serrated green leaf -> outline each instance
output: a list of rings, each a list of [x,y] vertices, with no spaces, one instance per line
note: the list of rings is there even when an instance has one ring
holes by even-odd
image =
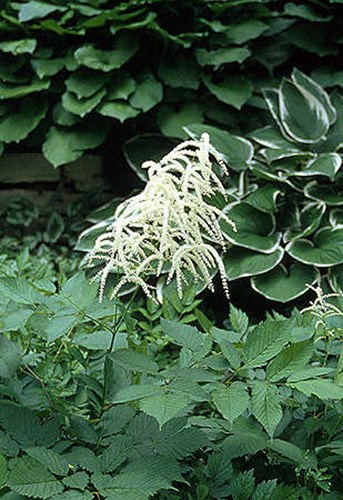
[[[231,493],[233,500],[251,500],[255,485],[255,481],[253,471],[249,470],[250,471],[245,471],[236,475],[231,482]]]
[[[293,344],[285,349],[268,364],[266,374],[266,378],[272,382],[276,382],[284,378],[286,378],[295,371],[303,367],[310,359],[313,352],[313,344],[312,340],[305,341]]]
[[[247,386],[243,383],[238,381],[233,383],[227,387],[223,385],[215,389],[212,393],[213,400],[215,405],[224,418],[232,424],[246,409],[248,406],[250,399],[247,389]]]
[[[65,476],[69,473],[68,461],[66,457],[60,455],[52,450],[42,447],[30,447],[25,450],[28,455],[32,458],[41,463],[44,468],[46,467],[50,472],[59,476]]]
[[[249,326],[249,319],[247,315],[241,310],[230,304],[230,310],[229,317],[233,330],[238,333],[243,334],[246,332]]]
[[[140,407],[142,411],[156,419],[160,426],[160,427],[173,418],[177,416],[183,410],[187,407],[191,399],[190,396],[180,392],[168,392],[165,390],[158,395],[145,397],[146,398],[140,400]]]
[[[4,456],[2,455],[0,455],[0,490],[1,490],[5,483],[7,478],[7,462]]]
[[[70,476],[63,479],[63,484],[70,488],[76,488],[81,490],[83,491],[83,493],[87,486],[89,481],[89,477],[88,474],[83,471],[81,472],[75,472]]]
[[[263,365],[267,361],[279,353],[287,343],[290,337],[291,331],[290,323],[286,320],[267,320],[259,324],[248,333],[244,349],[245,365],[246,368],[255,368]]]
[[[196,352],[202,349],[208,337],[208,335],[200,333],[196,328],[191,326],[180,323],[179,322],[166,320],[162,317],[161,322],[162,329],[164,334],[173,339],[175,343],[193,351]]]
[[[314,395],[323,400],[330,400],[343,399],[343,387],[336,384],[331,380],[325,379],[311,379],[298,382],[290,382],[287,384],[308,396]]]
[[[252,390],[252,413],[265,429],[270,437],[272,437],[278,424],[282,417],[282,412],[279,395],[275,386],[266,384],[265,382],[255,381]]]
[[[0,289],[1,293],[8,297],[12,300],[17,303],[25,304],[34,306],[36,304],[42,301],[44,297],[26,280],[23,278],[2,278],[0,281]]]
[[[273,493],[275,489],[277,484],[277,480],[275,478],[274,480],[264,481],[258,484],[251,498],[251,500],[271,500],[273,497]]]
[[[159,386],[155,386],[150,384],[142,384],[138,385],[134,385],[122,388],[116,393],[114,401],[116,403],[123,403],[127,402],[141,399],[147,397],[154,396],[162,394],[162,390]]]
[[[109,473],[113,471],[118,468],[121,464],[125,462],[132,452],[134,443],[129,437],[120,435],[121,436],[116,436],[111,440],[111,444],[104,451],[99,457],[101,468],[101,473]]]
[[[7,378],[7,379],[14,378],[17,369],[21,363],[22,355],[21,351],[17,345],[9,340],[5,336],[0,335],[0,377]]]
[[[158,364],[150,358],[144,354],[134,350],[130,349],[120,349],[110,355],[112,362],[128,371],[137,371],[143,373],[156,373],[158,370]]]
[[[12,490],[20,494],[44,500],[63,491],[63,484],[59,481],[37,461],[29,457],[23,457],[16,460],[16,461],[8,476],[7,483]]]

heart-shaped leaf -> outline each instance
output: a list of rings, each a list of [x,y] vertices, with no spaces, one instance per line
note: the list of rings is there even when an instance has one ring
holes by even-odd
[[[304,192],[306,196],[315,200],[321,201],[325,203],[326,205],[331,206],[343,205],[343,188],[338,182],[334,184],[321,185],[316,181],[312,181],[305,186]]]
[[[227,277],[230,281],[240,278],[254,276],[268,272],[281,262],[284,254],[283,248],[279,247],[274,252],[267,254],[254,251],[238,247],[232,247],[224,255],[223,260]]]
[[[339,228],[335,229],[327,227],[318,231],[312,240],[304,239],[299,239],[289,243],[286,247],[287,253],[297,260],[306,264],[311,264],[320,267],[328,267],[343,264],[343,229]]]
[[[289,242],[297,239],[306,237],[308,236],[317,230],[319,226],[326,208],[324,203],[309,203],[304,206],[300,213],[299,217],[296,218],[298,223],[296,227],[292,227],[284,233],[284,241]]]

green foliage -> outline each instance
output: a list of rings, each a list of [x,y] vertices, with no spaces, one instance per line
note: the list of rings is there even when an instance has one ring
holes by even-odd
[[[241,0],[224,4],[208,0],[175,2],[160,0],[128,2],[91,1],[62,3],[56,0],[32,1],[6,1],[1,12],[0,75],[0,141],[5,143],[8,151],[14,143],[22,142],[24,147],[32,147],[32,132],[36,130],[34,142],[54,166],[63,165],[100,146],[109,138],[117,136],[118,128],[125,124],[126,138],[138,129],[174,137],[186,137],[181,127],[203,122],[235,132],[244,131],[264,122],[265,111],[261,98],[261,88],[272,84],[274,76],[294,64],[306,64],[307,69],[318,73],[318,81],[330,87],[340,85],[340,72],[330,68],[339,67],[340,53],[339,22],[341,11],[340,2],[325,3],[312,0],[305,5],[273,0]],[[326,102],[323,98],[318,106],[304,109],[301,116],[307,116],[308,129],[300,132],[305,140],[313,140],[326,130],[333,117],[325,109]],[[290,115],[286,117],[287,128],[297,123],[292,111],[305,99],[288,80],[284,80],[283,89],[292,108]],[[282,111],[282,118],[290,110],[287,105]]]

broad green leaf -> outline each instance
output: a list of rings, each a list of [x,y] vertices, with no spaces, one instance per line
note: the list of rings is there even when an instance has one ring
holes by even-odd
[[[311,75],[314,80],[323,87],[331,87],[342,86],[343,80],[343,71],[333,71],[332,67],[324,65],[320,65],[320,66],[315,68]]]
[[[108,446],[100,456],[101,471],[104,473],[109,473],[113,471],[125,461],[132,454],[134,442],[131,437],[120,435],[112,438],[110,446]]]
[[[269,26],[259,20],[253,18],[239,23],[227,25],[225,31],[225,36],[231,41],[236,44],[240,45],[258,37],[267,30]]]
[[[14,301],[9,303],[3,315],[3,317],[0,321],[0,332],[7,332],[20,330],[25,327],[28,320],[34,313],[34,309],[29,306],[26,308],[22,306],[19,310],[17,305]]]
[[[252,412],[255,417],[262,425],[270,437],[272,437],[282,417],[282,412],[279,395],[275,386],[259,381],[255,381],[252,390]]]
[[[0,377],[8,379],[14,378],[17,369],[21,363],[22,355],[21,351],[17,345],[2,335],[0,335]]]
[[[110,355],[112,362],[126,370],[133,371],[137,371],[143,373],[156,373],[158,370],[158,364],[146,355],[137,351],[130,349],[120,349]]]
[[[309,161],[302,170],[296,171],[290,174],[291,175],[299,177],[316,176],[318,175],[327,177],[333,181],[336,174],[339,170],[342,164],[342,160],[339,154],[335,153],[323,153],[316,158],[308,160]]]
[[[48,319],[47,326],[42,333],[49,342],[53,342],[59,338],[64,337],[62,336],[67,335],[78,322],[78,317],[75,315],[69,315],[62,312],[62,314],[53,317]]]
[[[84,310],[89,306],[96,300],[98,287],[96,283],[89,284],[89,280],[83,272],[79,271],[66,281],[63,284],[61,288],[60,295],[65,303],[73,308],[76,313],[79,309]]]
[[[123,152],[126,160],[130,166],[141,180],[145,182],[147,181],[147,170],[142,168],[142,164],[147,160],[152,160],[157,162],[171,150],[173,146],[173,144],[170,139],[160,135],[144,134],[145,135],[136,136],[128,140],[123,147]]]
[[[331,368],[316,366],[308,366],[305,368],[299,369],[292,373],[288,378],[287,382],[292,383],[296,383],[311,379],[316,379],[323,376],[332,374],[335,369]]]
[[[15,142],[19,142],[27,137],[38,125],[46,115],[48,110],[48,102],[46,98],[41,96],[28,96],[18,102],[18,107],[13,109],[9,114],[0,119],[0,140],[6,143]]]
[[[308,291],[308,285],[313,283],[316,280],[317,276],[316,270],[311,266],[304,265],[296,261],[288,270],[283,265],[279,265],[265,274],[254,277],[251,280],[252,287],[258,292],[269,299],[280,302],[287,302],[296,298]]]
[[[280,117],[283,126],[286,132],[292,139],[301,143],[316,143],[323,139],[329,129],[330,123],[330,119],[321,101],[315,96],[303,87],[286,79],[283,79],[280,87],[279,96]]]
[[[276,382],[284,378],[286,378],[295,371],[303,367],[306,363],[310,361],[313,351],[313,344],[312,340],[305,341],[293,344],[282,351],[267,365],[266,378],[272,382]]]
[[[251,205],[258,210],[269,213],[275,213],[277,209],[276,202],[278,195],[282,193],[279,187],[271,184],[267,184],[267,185],[260,187],[255,191],[245,198],[245,202]]]
[[[25,450],[28,455],[32,458],[39,462],[52,473],[61,476],[65,476],[69,473],[68,461],[66,457],[59,454],[50,449],[42,447],[30,447]]]
[[[177,344],[196,352],[202,348],[208,336],[199,332],[196,328],[188,325],[183,324],[179,322],[166,320],[162,318],[161,323],[163,333],[169,337]]]
[[[267,320],[259,324],[248,333],[244,350],[245,368],[255,368],[263,365],[268,361],[279,353],[289,340],[291,332],[291,326],[288,321],[280,320]]]
[[[109,80],[109,75],[100,72],[82,68],[73,72],[70,77],[66,80],[65,84],[68,91],[74,93],[79,99],[84,98],[88,98],[99,92]]]
[[[299,5],[292,2],[287,2],[284,8],[285,15],[286,14],[293,17],[297,17],[311,21],[317,22],[315,21],[321,22],[330,21],[333,17],[330,15],[322,15],[317,11],[310,5],[303,4]]]
[[[177,110],[171,106],[167,105],[162,106],[158,111],[157,117],[157,121],[159,128],[164,135],[170,137],[175,137],[185,139],[187,135],[184,128],[194,123],[199,123],[203,122],[203,113],[201,108],[199,105],[190,102],[180,105]]]
[[[271,214],[257,210],[249,204],[236,202],[229,205],[223,210],[225,214],[236,223],[237,231],[234,231],[231,225],[221,218],[220,223],[224,233],[224,237],[231,243],[239,246],[264,253],[272,253],[278,248],[281,237],[281,233],[274,233],[275,221]]]
[[[219,66],[225,64],[236,62],[241,63],[251,55],[251,51],[246,48],[242,47],[226,47],[211,51],[204,49],[196,49],[196,58],[199,65],[204,66]]]
[[[138,385],[134,385],[125,387],[117,392],[115,396],[114,403],[123,403],[131,401],[140,400],[140,399],[153,396],[153,397],[162,395],[162,391],[161,387],[148,384],[142,384]]]
[[[314,395],[323,400],[330,400],[343,399],[343,387],[336,384],[331,380],[325,379],[311,379],[298,382],[290,382],[287,384],[308,396]]]
[[[141,112],[130,105],[124,101],[117,101],[105,101],[97,110],[99,114],[112,118],[116,118],[122,123],[127,119],[136,117]]]
[[[167,85],[173,88],[183,88],[197,90],[200,84],[200,76],[201,74],[199,66],[191,59],[189,59],[184,56],[177,56],[171,60],[164,58],[161,59],[158,73],[161,80]]]
[[[234,170],[243,170],[247,168],[253,157],[253,153],[254,153],[252,144],[244,138],[232,135],[228,132],[212,126],[205,125],[193,124],[185,127],[185,131],[193,138],[200,138],[205,131],[209,134],[211,143],[220,154],[222,154],[227,165]]]
[[[30,61],[32,67],[39,78],[42,79],[47,76],[49,77],[55,75],[63,69],[66,63],[66,58],[45,59],[41,59],[37,58]]]
[[[84,500],[85,497],[88,500],[92,499],[91,493],[87,492],[86,489],[89,481],[89,477],[87,473],[83,471],[75,472],[70,476],[63,479],[63,484],[69,488],[77,488],[78,490],[82,490],[82,492],[75,490],[69,490],[65,493],[67,494],[69,493],[70,500]],[[56,496],[55,500],[64,500]],[[68,500],[68,496],[66,496],[65,500]]]
[[[22,278],[2,278],[0,281],[0,289],[1,293],[8,297],[12,300],[17,303],[32,305],[36,304],[42,301],[43,297],[26,279]]]
[[[104,412],[101,422],[101,426],[100,431],[102,437],[110,436],[119,432],[131,421],[135,414],[135,412],[129,405],[123,405],[119,406],[117,405]]]
[[[305,469],[306,468],[316,467],[317,464],[316,457],[307,450],[303,450],[294,444],[290,442],[282,440],[277,438],[272,440],[268,445],[268,448],[272,450],[296,464],[302,465]]]
[[[21,5],[20,4],[19,15],[18,17],[20,22],[27,22],[36,19],[40,19],[45,17],[50,14],[57,11],[62,12],[66,11],[67,7],[60,6],[45,2],[40,0],[40,1],[31,0],[31,1],[25,3]]]
[[[221,101],[234,107],[239,110],[247,101],[251,97],[253,89],[253,85],[246,77],[239,75],[235,75],[231,76],[228,76],[218,83],[214,83],[210,78],[204,76],[204,82],[210,92],[214,95]]]
[[[289,243],[286,247],[287,253],[297,260],[306,264],[313,265],[320,267],[327,267],[343,264],[343,228],[330,228],[326,227],[318,231],[314,236],[312,240],[300,239]]]
[[[321,23],[311,23],[311,30],[308,29],[308,23],[297,23],[294,27],[290,29],[288,35],[291,42],[297,47],[304,51],[309,52],[321,57],[336,55],[338,50],[334,44],[330,43],[330,36],[328,32],[328,27]]]
[[[265,254],[235,246],[227,250],[223,258],[226,274],[226,275],[229,280],[233,280],[244,277],[254,276],[265,273],[276,267],[281,261],[285,251],[280,247],[270,254]]]
[[[222,386],[217,388],[212,392],[212,396],[215,406],[225,419],[231,423],[243,413],[247,409],[250,399],[247,389],[247,386],[243,383],[238,381],[233,383],[229,386]]]
[[[51,473],[46,470],[44,466],[37,461],[29,457],[21,457],[15,463],[13,469],[9,472],[7,482],[8,486],[14,491],[22,495],[38,498],[43,500],[63,491],[63,484],[54,477]]]
[[[140,400],[140,407],[142,411],[156,419],[161,427],[167,422],[181,413],[181,411],[185,410],[188,405],[191,401],[191,397],[181,392],[169,392],[165,389],[161,394],[154,396],[146,397]]]
[[[76,335],[73,339],[73,343],[79,346],[84,347],[90,350],[105,350],[109,349],[111,342],[111,336],[109,332],[104,330],[100,330],[93,333],[83,333],[85,334],[80,333]]]
[[[320,185],[317,181],[310,181],[305,187],[304,192],[306,196],[310,198],[315,200],[324,202],[327,206],[334,206],[343,205],[343,190],[339,182],[324,185]]]
[[[305,237],[310,235],[316,231],[320,225],[321,221],[326,209],[325,204],[320,202],[313,202],[305,204],[303,208],[298,216],[298,227],[292,227],[284,233],[284,241],[286,242],[294,240]]]
[[[259,144],[268,148],[279,150],[278,149],[293,151],[298,153],[299,148],[295,146],[292,142],[286,140],[277,129],[273,126],[268,125],[255,131],[250,133],[249,136],[252,140],[256,141]],[[268,92],[266,92],[266,96],[269,96]],[[274,105],[277,106],[277,100]]]
[[[112,49],[110,50],[104,50],[98,49],[91,45],[85,45],[76,50],[75,55],[76,60],[82,65],[91,69],[109,72],[119,68],[125,64],[138,50],[138,46],[137,39],[129,35],[125,34],[120,36],[116,40]]]
[[[0,455],[0,490],[1,490],[5,483],[7,478],[7,462],[4,456],[2,455]]]
[[[134,92],[129,99],[129,103],[135,108],[141,109],[143,112],[147,112],[155,106],[162,100],[163,96],[163,87],[161,83],[154,79],[152,76],[145,78],[142,82],[138,83]]]
[[[43,147],[43,152],[45,156],[55,167],[69,163],[81,157],[85,150],[97,147],[105,140],[109,128],[103,124],[97,127],[95,123],[93,124],[85,124],[74,129],[70,130],[52,126],[48,132]]]
[[[77,98],[73,93],[69,92],[65,92],[62,96],[62,104],[65,110],[71,113],[82,117],[82,118],[92,111],[102,100],[106,94],[106,89],[100,90],[89,98]]]
[[[106,100],[109,101],[121,99],[126,100],[134,91],[136,87],[136,82],[130,74],[123,71],[113,76],[107,88],[107,93]]]
[[[34,93],[40,92],[49,88],[50,86],[50,80],[34,80],[30,83],[21,85],[8,84],[0,83],[0,100],[5,99],[20,98],[28,95]]]
[[[53,122],[54,124],[68,127],[71,127],[81,122],[81,117],[78,116],[68,112],[64,109],[60,103],[58,103],[53,109]]]
[[[6,53],[10,53],[15,56],[27,53],[31,54],[34,52],[38,42],[34,39],[22,39],[20,40],[15,40],[0,42],[0,51]]]
[[[254,422],[250,420],[239,418],[233,423],[233,428],[229,431],[233,433],[223,441],[222,448],[223,451],[228,458],[235,458],[247,455],[253,455],[265,448],[267,443],[267,437],[265,433],[258,429]]]

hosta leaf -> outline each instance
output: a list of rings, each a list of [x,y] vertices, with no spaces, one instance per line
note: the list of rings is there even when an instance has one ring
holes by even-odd
[[[289,136],[294,140],[303,143],[316,143],[323,139],[329,129],[330,123],[330,119],[322,102],[304,88],[284,78],[280,86],[279,97],[280,117],[282,121],[282,125]]]
[[[310,379],[297,382],[289,382],[288,385],[302,392],[308,396],[314,395],[323,400],[338,399],[343,399],[343,387],[336,384],[331,380],[325,379]]]
[[[100,90],[89,98],[84,98],[78,99],[73,93],[69,92],[65,92],[62,96],[62,104],[65,110],[76,115],[83,117],[92,111],[102,100],[106,94],[106,89]]]
[[[158,367],[157,363],[150,358],[144,354],[134,350],[130,349],[120,349],[110,355],[112,362],[126,370],[137,371],[143,373],[155,373],[158,371]]]
[[[21,351],[17,345],[2,335],[0,335],[0,377],[5,378],[14,378],[16,371],[20,364],[22,357]]]
[[[37,46],[37,41],[34,39],[23,39],[19,40],[14,40],[2,42],[0,44],[0,51],[6,53],[10,53],[13,55],[18,55],[27,53],[32,54]]]
[[[120,68],[123,65],[135,54],[138,49],[137,39],[129,35],[125,34],[118,37],[115,42],[113,48],[110,50],[100,50],[91,45],[85,45],[76,50],[75,55],[76,60],[82,65],[91,69],[107,72]]]
[[[249,368],[253,368],[261,366],[267,361],[279,353],[289,340],[291,329],[289,322],[281,320],[267,320],[258,324],[253,330],[249,332],[247,337],[244,351],[245,363],[245,367]]]
[[[160,62],[159,73],[160,79],[167,85],[173,88],[184,88],[197,90],[200,84],[200,70],[199,65],[192,60],[179,56],[179,55],[171,60],[162,58]]]
[[[117,101],[105,101],[97,110],[99,114],[112,118],[116,118],[122,123],[127,119],[136,117],[141,112],[130,105],[124,101]]]
[[[339,183],[333,183],[325,185],[321,185],[316,181],[312,181],[305,186],[304,192],[306,196],[312,199],[324,202],[326,205],[331,206],[343,205],[343,190]]]
[[[196,57],[197,61],[200,66],[219,66],[225,64],[236,62],[242,63],[246,59],[251,55],[251,51],[246,48],[242,47],[226,47],[211,51],[204,49],[196,49]]]
[[[129,103],[135,108],[141,109],[144,113],[151,109],[162,100],[163,96],[163,87],[161,83],[154,79],[151,75],[138,84],[135,89],[133,94],[129,97]]]
[[[252,394],[252,403],[253,407],[252,412],[256,419],[260,422],[267,432],[270,437],[272,437],[278,424],[282,417],[282,412],[279,395],[275,386],[266,384],[265,382],[255,381],[253,385]]]
[[[52,126],[47,134],[46,139],[43,145],[43,152],[45,156],[55,167],[69,163],[81,157],[85,150],[97,147],[105,140],[109,128],[103,124],[100,126],[96,126],[96,124],[85,124],[72,130]]]
[[[314,9],[309,5],[298,5],[294,3],[290,2],[285,5],[284,12],[289,15],[312,21],[316,21],[321,22],[329,21],[333,18],[331,15],[324,16],[320,14]]]
[[[224,418],[228,420],[231,423],[243,413],[248,406],[250,399],[247,389],[247,386],[243,383],[238,381],[233,383],[227,387],[223,385],[215,389],[212,393],[213,400],[215,405]]]
[[[286,378],[296,370],[302,368],[311,358],[313,351],[313,344],[312,340],[305,341],[293,344],[285,349],[279,354],[267,365],[266,378],[272,382],[276,382],[284,378]]]
[[[109,79],[109,76],[100,72],[87,69],[81,68],[72,73],[70,77],[66,80],[65,84],[68,91],[74,93],[79,99],[84,98],[88,98],[92,96],[102,89]]]
[[[160,108],[157,115],[158,126],[163,134],[170,137],[187,138],[187,135],[184,128],[194,123],[199,123],[203,122],[203,112],[199,105],[190,102],[181,105],[176,109],[169,105],[165,105]]]
[[[236,223],[237,231],[233,230],[232,226],[223,220],[219,221],[224,232],[224,236],[231,243],[239,246],[264,253],[271,253],[275,251],[279,245],[281,234],[274,232],[275,222],[272,215],[258,210],[246,203],[238,203],[238,202],[227,206],[223,211]]]
[[[160,395],[147,397],[140,400],[140,407],[142,411],[156,419],[160,426],[160,427],[173,418],[177,416],[186,408],[191,400],[191,397],[181,392],[168,392],[165,390]]]
[[[13,469],[9,472],[7,483],[12,490],[20,494],[35,498],[42,499],[49,498],[55,494],[62,492],[64,488],[62,483],[55,478],[51,473],[47,471],[41,463],[29,457],[23,457],[16,460]]]
[[[234,280],[239,278],[253,276],[266,273],[277,266],[281,261],[285,251],[280,247],[270,254],[265,254],[235,246],[227,250],[223,258],[227,279]]]
[[[255,191],[245,198],[245,202],[246,202],[254,207],[258,210],[263,211],[269,213],[274,213],[276,210],[276,200],[279,194],[283,193],[278,187],[271,184],[267,184],[267,185],[260,187]]]
[[[31,1],[25,3],[21,5],[20,4],[19,15],[18,17],[20,22],[26,22],[30,21],[34,19],[38,19],[43,18],[52,13],[57,11],[62,12],[66,11],[67,7],[56,5],[42,1],[31,0]]]
[[[234,170],[242,170],[247,168],[253,157],[253,146],[249,141],[241,137],[235,136],[228,132],[212,126],[195,124],[186,126],[185,130],[191,137],[199,139],[201,135],[205,132],[209,133],[211,143],[223,156],[226,163]]]
[[[219,83],[215,83],[207,77],[204,77],[204,82],[210,92],[214,95],[221,101],[234,107],[239,110],[245,104],[252,94],[253,86],[251,82],[243,76],[239,75],[232,76],[228,76]]]
[[[268,148],[279,150],[280,149],[298,152],[300,150],[291,142],[286,140],[277,129],[273,126],[268,125],[249,134],[249,137],[255,141],[259,144]],[[269,94],[267,91],[266,96],[270,100]],[[277,101],[275,101],[275,106],[277,106]],[[277,111],[275,108],[275,112]]]
[[[333,180],[336,174],[339,170],[342,164],[342,160],[339,154],[335,153],[323,153],[316,158],[310,160],[302,170],[293,172],[290,175],[301,177],[313,176],[318,175],[327,177]]]
[[[294,240],[305,237],[310,235],[317,230],[320,225],[321,221],[326,209],[325,204],[320,202],[310,202],[312,203],[307,203],[301,211],[298,218],[299,223],[299,227],[292,227],[284,233],[284,241],[288,242]]]
[[[13,109],[10,114],[0,119],[0,140],[6,143],[15,142],[19,142],[27,137],[37,126],[46,115],[48,110],[48,102],[43,96],[30,96],[20,100],[17,109]]]
[[[306,264],[314,265],[320,267],[327,267],[342,264],[343,262],[343,228],[323,228],[316,233],[312,241],[311,240],[301,239],[291,242],[286,247],[286,251],[295,259]]]
[[[317,274],[314,268],[311,266],[304,265],[298,262],[294,262],[287,271],[283,265],[279,265],[267,273],[251,278],[251,286],[258,292],[269,299],[281,302],[287,302],[300,296],[308,290],[308,285],[313,283],[317,279]]]

